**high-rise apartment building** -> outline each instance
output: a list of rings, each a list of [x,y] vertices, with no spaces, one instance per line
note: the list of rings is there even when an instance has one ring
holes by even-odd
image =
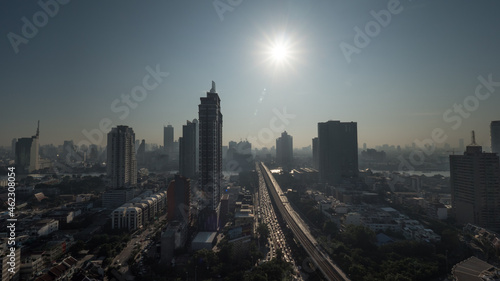
[[[352,122],[328,121],[329,122],[318,123],[319,166],[320,181],[332,184],[338,184],[349,180],[358,176],[358,153],[357,130],[357,122]]]
[[[39,120],[37,130],[35,135],[29,138],[18,138],[15,147],[15,163],[17,168],[16,172],[21,173],[30,173],[39,169],[40,169],[39,144]]]
[[[500,231],[500,177],[499,156],[494,153],[481,152],[483,147],[476,145],[474,141],[471,145],[467,146],[463,155],[450,155],[450,177],[452,201],[452,206],[457,222],[465,224],[470,223],[495,231]]]
[[[491,146],[491,149],[493,153],[496,153],[500,155],[500,121],[492,121],[490,125]]]
[[[169,156],[171,160],[173,155],[172,155],[174,151],[174,128],[170,125],[166,126],[164,126],[164,150]]]
[[[215,83],[212,80],[212,87],[205,97],[200,98],[201,102],[199,106],[199,164],[200,168],[199,187],[209,196],[207,206],[212,210],[218,210],[221,196],[220,188],[222,175],[222,117],[220,103],[220,99],[216,91]]]
[[[137,182],[137,166],[135,150],[135,134],[131,127],[125,126],[117,126],[108,133],[107,146],[107,173],[111,180],[112,187],[116,188],[136,186]]]
[[[277,164],[282,166],[284,170],[290,170],[293,166],[293,137],[289,135],[285,130],[277,140],[276,138],[276,160]]]
[[[195,178],[197,170],[198,140],[198,121],[194,118],[193,122],[187,121],[187,125],[183,125],[183,136],[179,140],[179,147],[180,151],[179,160],[179,172],[181,175],[191,179]]]
[[[312,139],[312,144],[313,164],[312,162],[313,168],[318,169],[319,167],[319,141],[318,137],[316,137]]]

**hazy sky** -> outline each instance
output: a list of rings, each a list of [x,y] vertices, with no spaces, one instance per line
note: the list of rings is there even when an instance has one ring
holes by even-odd
[[[310,0],[272,1],[268,0],[140,1],[58,1],[7,1],[0,2],[0,68],[2,104],[0,130],[0,145],[10,146],[12,138],[29,137],[35,133],[37,119],[41,120],[40,144],[62,144],[63,140],[92,141],[82,131],[90,131],[95,141],[109,132],[98,127],[102,119],[114,126],[123,124],[133,127],[137,139],[145,139],[147,143],[162,143],[163,125],[174,125],[176,139],[181,136],[182,124],[197,117],[200,99],[210,89],[212,80],[216,81],[223,114],[223,141],[225,146],[230,140],[251,139],[254,147],[272,146],[283,129],[293,136],[295,147],[308,146],[317,134],[317,123],[334,120],[358,122],[358,145],[405,144],[431,137],[434,128],[440,128],[450,144],[457,145],[459,137],[469,141],[470,130],[475,129],[479,145],[489,146],[489,122],[500,119],[500,35],[500,1],[432,0],[394,1]],[[268,52],[276,44],[284,46],[281,61]],[[53,3],[44,8],[39,3]],[[97,144],[105,146],[106,138]],[[157,70],[163,73],[152,76]]]

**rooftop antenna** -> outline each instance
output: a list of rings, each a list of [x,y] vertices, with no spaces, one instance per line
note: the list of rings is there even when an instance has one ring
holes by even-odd
[[[38,122],[36,134],[37,138],[39,135],[39,126],[40,120],[38,120]]]

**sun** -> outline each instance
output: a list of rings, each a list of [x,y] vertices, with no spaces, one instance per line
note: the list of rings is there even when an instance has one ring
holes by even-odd
[[[279,63],[286,61],[289,58],[290,54],[290,48],[281,42],[279,43],[275,43],[274,46],[271,46],[270,54],[273,61]]]
[[[263,40],[257,43],[256,53],[258,56],[258,62],[270,70],[275,74],[279,72],[285,73],[287,70],[291,70],[295,71],[303,53],[297,36],[286,32],[275,32],[271,34],[263,32]]]

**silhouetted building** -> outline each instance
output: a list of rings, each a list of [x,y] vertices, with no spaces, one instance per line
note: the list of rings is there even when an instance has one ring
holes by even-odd
[[[137,166],[135,150],[135,134],[131,128],[127,126],[117,126],[108,133],[107,146],[107,173],[111,180],[111,184],[113,188],[135,186],[137,183]]]
[[[500,155],[500,121],[492,121],[490,125],[491,145],[491,149],[493,153],[496,153]]]
[[[495,231],[500,231],[500,177],[499,156],[494,153],[488,153],[482,152],[482,147],[477,145],[474,142],[467,147],[464,155],[450,155],[450,177],[452,201],[452,207],[455,215],[458,222],[463,224],[470,223]]]
[[[319,138],[317,137],[312,139],[312,145],[313,163],[313,168],[318,169],[319,167]]]
[[[19,138],[15,146],[15,163],[17,168],[16,173],[30,173],[39,169],[40,169],[39,144],[39,121],[37,130],[35,135],[30,138]]]
[[[145,167],[146,163],[146,144],[144,139],[143,139],[140,144],[137,150],[136,156],[137,162],[137,166],[142,168]]]
[[[198,128],[198,121],[194,118],[193,122],[187,121],[187,125],[183,125],[183,136],[179,140],[180,153],[179,158],[179,173],[183,176],[192,179],[196,178],[197,167],[197,161],[198,137],[197,139],[199,129]]]
[[[276,138],[276,156],[277,164],[281,165],[285,170],[290,170],[293,166],[293,137],[287,134],[285,130],[277,140]]]
[[[254,166],[251,143],[246,140],[238,142],[230,141],[229,145],[225,154],[226,157],[224,166],[224,170],[232,172],[237,172],[253,170]]]
[[[358,177],[358,153],[357,130],[357,122],[351,122],[329,121],[322,123],[318,123],[319,160],[319,165],[320,181],[332,184],[339,184],[346,180]]]
[[[212,80],[212,89],[207,93],[207,97],[200,97],[201,103],[199,106],[199,138],[200,172],[199,185],[204,193],[208,195],[208,201],[206,205],[212,210],[218,211],[221,195],[220,189],[222,174],[222,115],[220,109],[220,99],[216,91],[214,82]]]
[[[170,157],[172,160],[174,137],[174,128],[170,125],[166,126],[164,126],[164,150]]]
[[[169,222],[174,220],[189,224],[190,218],[190,198],[191,190],[190,179],[179,175],[175,175],[175,179],[171,181],[167,189],[167,207],[168,205],[167,219]]]

